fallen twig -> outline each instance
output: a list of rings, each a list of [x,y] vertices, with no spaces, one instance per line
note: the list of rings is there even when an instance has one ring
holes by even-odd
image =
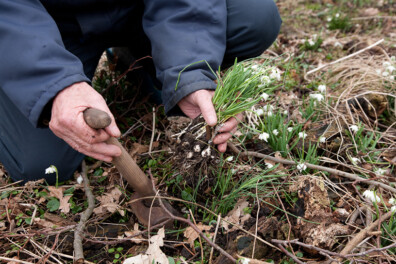
[[[352,251],[368,234],[370,232],[377,227],[379,223],[381,223],[389,218],[390,218],[393,213],[394,212],[390,211],[380,217],[379,219],[372,223],[364,229],[359,232],[351,241],[349,241],[342,251],[339,253],[342,255],[346,255]]]
[[[370,49],[375,46],[378,45],[384,41],[384,39],[382,39],[367,47],[349,55],[341,58],[337,60],[321,66],[314,69],[310,71],[305,74],[304,79],[308,79],[306,77],[311,74],[326,67],[337,63],[350,58],[359,54],[369,49]]]
[[[214,235],[213,238],[213,243],[215,243],[216,237],[218,230],[221,220],[221,213],[218,215],[217,222]],[[214,251],[214,247],[211,247],[210,255],[209,260],[209,264],[212,264],[213,253]]]
[[[95,206],[95,199],[90,188],[89,180],[87,176],[87,168],[85,163],[83,160],[82,166],[82,170],[81,174],[83,178],[83,182],[86,196],[87,196],[88,204],[88,208],[81,214],[81,218],[74,232],[74,241],[73,245],[74,249],[74,259],[75,263],[83,263],[84,261],[84,256],[82,242],[82,233],[84,228],[87,221],[90,217],[92,213]]]
[[[372,180],[366,179],[354,174],[330,168],[324,166],[316,165],[308,163],[304,163],[308,168],[323,171],[329,172],[329,173],[358,181],[362,181],[382,188],[392,192],[396,194],[396,189],[386,184]],[[228,147],[233,151],[237,153],[241,156],[248,156],[261,158],[288,165],[297,165],[297,162],[285,159],[281,159],[260,153],[252,151],[239,151],[235,146],[235,145],[229,142]]]
[[[188,224],[196,232],[212,247],[213,247],[218,250],[221,254],[228,258],[228,259],[234,263],[237,263],[236,259],[216,244],[211,241],[198,227],[189,220],[181,217],[176,216],[169,211],[165,206],[163,203],[161,198],[155,197],[154,198],[154,199],[158,199],[161,207],[172,219],[181,222]],[[148,173],[149,174],[153,185],[153,189],[155,193],[156,192],[154,180],[154,179],[150,169]]]

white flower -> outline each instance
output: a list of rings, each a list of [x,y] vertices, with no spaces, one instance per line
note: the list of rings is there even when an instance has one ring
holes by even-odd
[[[348,128],[353,132],[356,133],[359,129],[360,128],[356,125],[352,125]]]
[[[321,143],[325,143],[326,141],[326,137],[322,136],[319,138],[319,142]]]
[[[268,142],[269,134],[264,132],[260,134],[259,137],[260,140],[265,140],[263,141]]]
[[[301,172],[307,169],[307,167],[305,163],[300,163],[297,165],[297,169]]]
[[[268,101],[266,100],[270,97],[269,96],[268,94],[264,92],[264,93],[261,94],[261,98],[265,101]]]
[[[265,163],[267,169],[269,169],[273,168],[274,165],[269,163]]]
[[[318,89],[319,92],[324,93],[326,92],[326,85],[319,85],[317,89]]]
[[[265,75],[263,76],[262,76],[260,80],[262,84],[263,83],[265,85],[272,83],[271,82],[271,80],[269,76]]]
[[[333,18],[329,17],[327,19],[328,22],[332,21],[332,19]]]
[[[313,99],[317,100],[319,102],[323,100],[324,98],[325,97],[321,94],[310,94],[310,97]]]
[[[245,258],[242,258],[240,263],[243,264],[249,264],[250,260]]]
[[[276,137],[279,133],[280,132],[276,129],[275,128],[272,132]]]
[[[80,184],[83,182],[83,178],[80,174],[77,179],[77,183]]]
[[[288,127],[287,130],[288,132],[292,132],[293,130],[293,128],[292,127]]]
[[[268,115],[269,117],[273,115],[273,112],[271,111],[267,113],[267,117]]]
[[[376,73],[379,74],[381,74],[381,70],[380,69],[376,69]]]
[[[310,40],[309,38],[308,43],[310,46],[314,46],[315,44],[315,43],[311,38]]]
[[[337,18],[341,15],[338,13],[336,13],[335,16]]]
[[[374,191],[369,190],[365,190],[367,191],[364,191],[363,196],[368,200],[372,202],[377,202],[377,203],[381,201],[380,197],[377,196]]]
[[[394,206],[392,206],[391,209],[392,212],[396,212],[396,205]]]
[[[389,72],[385,71],[382,73],[382,76],[386,77],[389,76]]]
[[[274,108],[272,105],[268,105],[268,104],[263,107],[264,112],[271,112],[275,109]]]
[[[387,61],[386,61],[384,62],[383,63],[383,67],[387,67],[391,65],[391,63]]]
[[[388,78],[392,81],[396,80],[395,79],[395,76],[391,76]]]
[[[260,116],[264,114],[264,110],[262,109],[258,109],[254,111],[258,116]]]
[[[280,74],[280,70],[278,68],[274,67],[271,70],[270,76],[269,74],[270,79],[275,79],[279,81],[281,78]]]
[[[375,174],[376,173],[380,175],[384,175],[386,173],[386,169],[379,168],[375,170]]]
[[[396,68],[393,66],[391,65],[387,67],[386,70],[390,73],[392,73]]]
[[[303,132],[299,132],[298,136],[299,134],[299,138],[305,139],[307,135],[304,131]]]
[[[284,110],[283,114],[286,115],[288,115],[289,112],[286,110]]]
[[[251,65],[251,69],[254,71],[257,71],[258,69],[258,65],[254,65],[252,67]]]
[[[51,165],[51,166],[45,169],[45,174],[49,174],[57,172],[56,171],[56,167],[53,165]]]
[[[392,197],[392,198],[389,199],[389,203],[393,205],[396,205],[396,199]]]
[[[360,159],[355,157],[351,157],[351,160],[352,164],[357,165],[355,164],[360,163]]]
[[[225,161],[230,162],[232,162],[234,158],[233,156],[230,156],[226,158]]]
[[[340,47],[341,48],[344,46],[339,42],[338,41],[334,43],[334,47],[336,48]]]

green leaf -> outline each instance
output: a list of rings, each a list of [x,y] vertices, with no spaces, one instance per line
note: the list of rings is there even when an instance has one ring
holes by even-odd
[[[115,248],[110,248],[108,251],[108,253],[114,253],[115,252]]]
[[[113,256],[117,259],[121,258],[120,257],[120,254],[118,253],[117,253]]]
[[[193,198],[191,194],[184,190],[183,190],[181,194],[182,198],[183,199],[187,201],[193,201]]]
[[[72,187],[64,191],[64,195],[72,195],[75,189],[76,188]]]
[[[54,198],[53,198],[49,200],[47,204],[47,207],[51,213],[52,212],[55,211],[59,209],[60,203],[58,199]]]
[[[170,257],[168,257],[169,264],[175,264],[175,262],[174,258]]]
[[[95,170],[94,175],[95,176],[101,176],[103,173],[103,169],[101,168],[99,168]]]

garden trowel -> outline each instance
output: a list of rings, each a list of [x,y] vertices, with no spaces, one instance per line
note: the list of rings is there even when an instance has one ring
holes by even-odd
[[[140,222],[146,226],[152,226],[163,222],[171,218],[169,214],[161,207],[158,202],[152,204],[152,198],[140,199],[144,197],[153,197],[157,194],[154,191],[153,186],[150,180],[138,166],[129,154],[116,138],[112,137],[105,142],[108,144],[112,144],[117,146],[121,149],[122,153],[120,156],[113,158],[113,163],[120,173],[132,187],[135,191],[131,198],[133,200],[139,199],[131,204],[133,213],[134,213]],[[83,113],[85,121],[91,128],[98,129],[102,129],[111,124],[111,118],[106,112],[92,108],[88,108]],[[169,203],[163,201],[164,204],[171,213],[177,215],[176,210],[171,207]],[[171,225],[173,223],[167,222]]]

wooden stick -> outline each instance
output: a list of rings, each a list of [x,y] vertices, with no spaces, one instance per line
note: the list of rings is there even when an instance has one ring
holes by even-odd
[[[74,250],[74,262],[77,263],[83,263],[84,261],[84,255],[82,243],[82,236],[83,230],[85,227],[86,222],[87,222],[91,215],[95,206],[95,199],[90,188],[89,180],[87,176],[87,168],[85,163],[83,160],[82,166],[82,170],[81,174],[83,178],[83,182],[86,196],[87,196],[88,203],[88,207],[81,215],[81,219],[74,232],[74,240],[73,244]]]
[[[354,174],[345,172],[338,170],[322,166],[308,163],[304,163],[308,168],[323,171],[329,172],[330,173],[357,181],[360,181],[377,186],[377,187],[381,187],[386,190],[396,193],[396,189],[386,184],[372,180],[366,179]],[[227,143],[228,147],[241,156],[249,156],[261,158],[288,165],[296,165],[297,162],[285,159],[281,159],[260,153],[251,151],[240,151],[231,143]]]

